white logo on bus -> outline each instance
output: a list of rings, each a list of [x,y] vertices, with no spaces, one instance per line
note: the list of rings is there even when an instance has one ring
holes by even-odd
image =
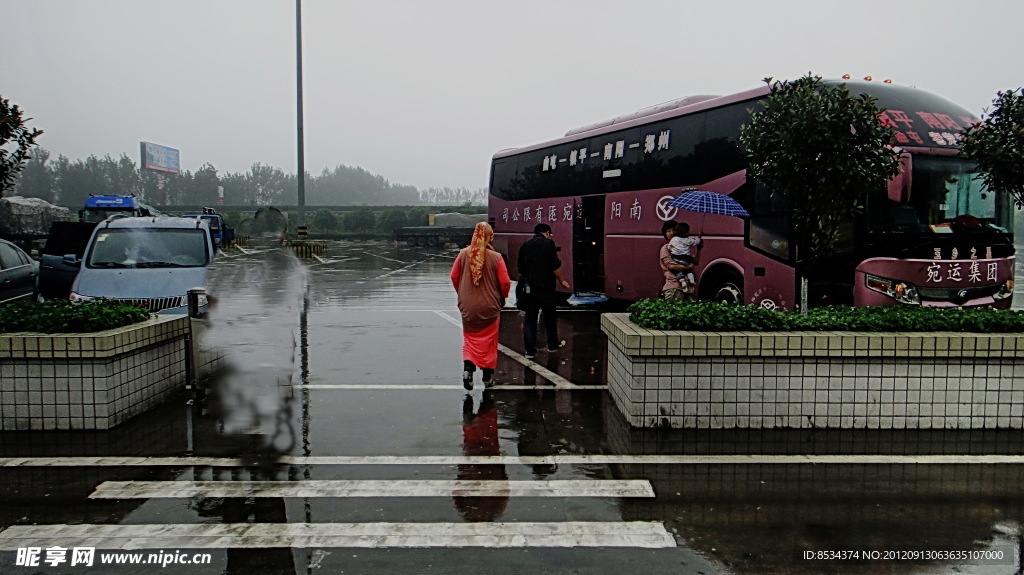
[[[669,206],[666,204],[677,196],[663,196],[657,201],[656,210],[657,216],[663,221],[669,221],[674,219],[678,212],[678,208]]]

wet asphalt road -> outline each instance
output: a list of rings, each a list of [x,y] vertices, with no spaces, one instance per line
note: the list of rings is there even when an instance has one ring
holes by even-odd
[[[113,540],[155,553],[210,553],[209,565],[18,566],[15,550],[0,551],[0,573],[634,573],[1017,573],[1024,512],[1024,465],[921,462],[923,455],[1024,455],[1020,432],[636,430],[625,424],[604,390],[604,344],[595,310],[569,309],[559,315],[560,336],[570,342],[566,350],[528,362],[523,357],[518,312],[503,313],[497,386],[466,393],[461,386],[459,314],[448,276],[455,251],[423,252],[372,242],[331,244],[322,261],[301,262],[271,245],[225,255],[213,266],[210,289],[219,299],[207,337],[226,345],[231,369],[192,398],[187,395],[109,432],[0,433],[0,459],[0,478],[0,527],[41,525],[38,547],[96,544],[104,526],[119,526]],[[1003,561],[885,559],[884,554],[900,550],[935,552],[991,551],[1003,554]],[[806,551],[880,553],[883,558],[848,560],[804,558]],[[783,458],[793,454],[835,455],[834,464],[809,464]],[[206,548],[191,547],[205,531],[223,537]],[[899,459],[862,463],[857,455],[894,455]]]

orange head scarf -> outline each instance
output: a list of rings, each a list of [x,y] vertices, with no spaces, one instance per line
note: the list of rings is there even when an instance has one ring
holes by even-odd
[[[493,230],[486,222],[478,222],[475,227],[473,236],[470,244],[468,253],[470,270],[474,285],[478,285],[483,274],[485,258],[485,253],[490,243],[493,236]]]

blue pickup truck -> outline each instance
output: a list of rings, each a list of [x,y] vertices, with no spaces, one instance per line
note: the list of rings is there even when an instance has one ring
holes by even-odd
[[[216,250],[220,250],[231,245],[234,240],[234,229],[226,225],[224,218],[212,208],[203,208],[202,213],[194,214],[185,214],[180,217],[187,218],[198,218],[207,221],[214,245]]]

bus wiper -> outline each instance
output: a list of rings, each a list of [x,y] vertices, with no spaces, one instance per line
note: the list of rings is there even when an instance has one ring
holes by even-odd
[[[916,252],[920,249],[933,244],[935,240],[931,239],[927,239],[910,247],[903,247],[900,253],[901,257],[905,257],[909,254],[912,254]]]

